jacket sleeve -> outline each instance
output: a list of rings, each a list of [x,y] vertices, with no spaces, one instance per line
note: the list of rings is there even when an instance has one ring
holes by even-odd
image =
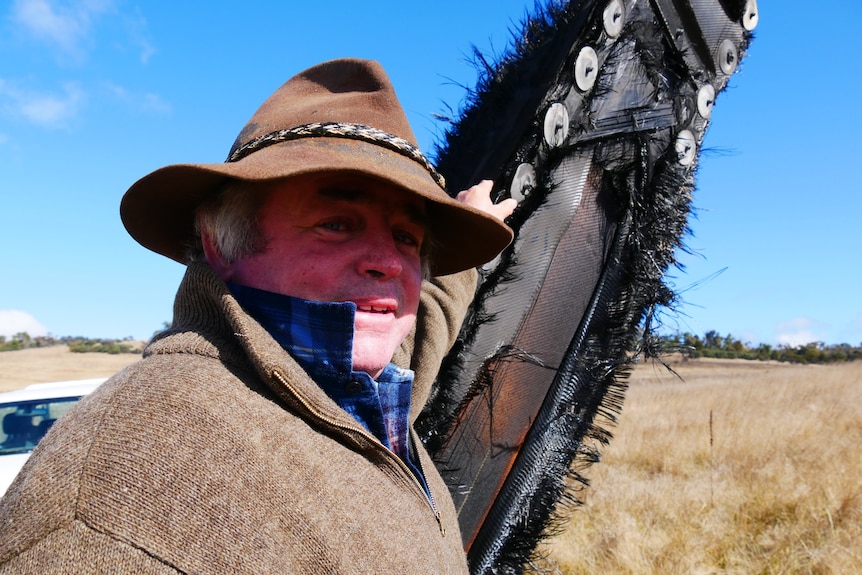
[[[135,575],[182,575],[182,572],[163,562],[151,554],[122,541],[118,538],[94,530],[79,521],[73,521],[69,524],[49,533],[28,547],[16,550],[15,554],[0,559],[0,575],[40,575],[50,573],[62,573],[66,575],[82,575],[96,573],[107,573]]]
[[[474,298],[478,274],[473,268],[460,273],[433,278],[423,283],[416,325],[393,358],[395,364],[412,369],[415,373],[411,410],[411,421],[415,421],[428,398],[442,360],[456,340],[468,308]]]

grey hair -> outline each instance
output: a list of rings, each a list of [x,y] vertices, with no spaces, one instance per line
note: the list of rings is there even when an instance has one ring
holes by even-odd
[[[227,263],[232,263],[238,259],[260,253],[266,248],[266,239],[263,235],[260,224],[260,211],[272,188],[262,183],[237,180],[229,180],[195,210],[195,241],[188,251],[188,261],[200,261],[205,260],[200,236],[205,233],[213,241],[218,252]]]

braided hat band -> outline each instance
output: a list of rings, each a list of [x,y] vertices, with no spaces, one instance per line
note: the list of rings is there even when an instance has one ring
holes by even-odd
[[[418,148],[406,140],[382,130],[367,125],[339,122],[327,122],[306,124],[288,129],[274,131],[251,140],[234,151],[225,162],[236,162],[259,150],[278,143],[311,137],[335,137],[362,141],[381,146],[408,158],[420,164],[431,176],[440,188],[445,191],[446,187],[445,179]]]

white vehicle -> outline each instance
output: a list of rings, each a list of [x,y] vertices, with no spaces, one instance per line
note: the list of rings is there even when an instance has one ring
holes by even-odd
[[[72,407],[80,398],[96,389],[106,378],[34,384],[22,389],[0,394],[0,497],[4,494],[30,455],[35,446],[57,419]]]

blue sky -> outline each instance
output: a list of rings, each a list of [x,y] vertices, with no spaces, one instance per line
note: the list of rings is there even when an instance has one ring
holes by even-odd
[[[409,3],[392,1],[295,3],[279,1],[183,3],[122,0],[6,0],[0,3],[0,238],[3,260],[0,282],[0,336],[16,333],[147,339],[171,318],[173,297],[184,268],[137,245],[123,230],[118,214],[119,198],[135,180],[156,168],[177,162],[222,162],[237,133],[259,104],[288,77],[311,65],[334,57],[355,56],[381,60],[391,77],[423,148],[429,152],[444,128],[433,115],[459,105],[477,75],[467,58],[472,44],[489,53],[503,51],[531,1],[492,0]],[[851,22],[862,22],[862,5],[856,0],[835,0],[827,10],[814,10],[807,1],[760,1],[761,19],[748,58],[718,100],[700,164],[690,247],[696,254],[680,256],[686,271],[672,270],[672,281],[684,301],[676,315],[665,317],[666,329],[702,333],[712,329],[752,343],[795,344],[813,341],[862,345],[862,269],[858,220],[862,205],[858,173],[862,117],[858,110],[862,88],[856,57],[862,56]]]

